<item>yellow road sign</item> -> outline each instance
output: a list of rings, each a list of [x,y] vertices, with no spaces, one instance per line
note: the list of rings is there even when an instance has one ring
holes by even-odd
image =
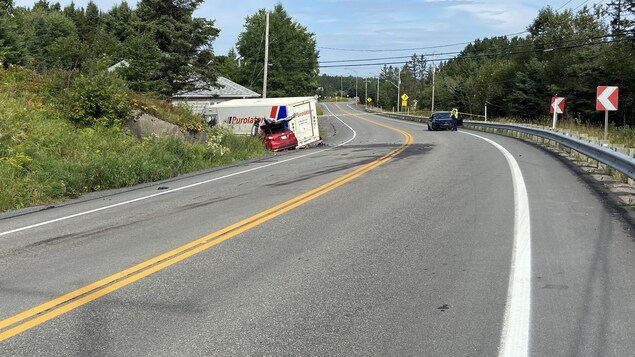
[[[401,97],[402,101],[404,101],[404,102],[408,100],[409,97],[408,96],[405,92]]]
[[[370,97],[368,97],[367,100],[369,103],[372,102],[372,98]]]
[[[403,100],[405,101],[402,101],[402,107],[406,107],[407,105],[407,100]]]

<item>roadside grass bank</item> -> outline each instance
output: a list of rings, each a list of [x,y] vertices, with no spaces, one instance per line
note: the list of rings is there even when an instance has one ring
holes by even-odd
[[[592,125],[573,120],[563,119],[559,119],[557,123],[557,130],[560,131],[577,132],[580,134],[586,134],[590,138],[594,137],[600,139],[600,140],[604,138],[604,126]],[[635,147],[635,128],[628,125],[618,126],[613,122],[610,122],[608,129],[608,141],[612,144],[621,144],[627,147]],[[547,119],[530,121],[511,118],[502,118],[500,119],[496,119],[495,122],[508,123],[516,123],[531,124],[543,126],[550,128],[552,125],[552,118]]]
[[[116,78],[106,74],[92,76],[66,72],[43,75],[24,69],[15,67],[7,70],[0,69],[0,211],[8,211],[36,205],[50,204],[95,191],[125,187],[170,178],[183,174],[262,156],[269,154],[257,137],[234,135],[220,128],[206,128],[201,121],[181,108],[175,108],[161,100],[127,91]],[[123,127],[133,108],[138,108],[178,125],[182,131],[207,130],[208,138],[206,143],[188,143],[180,139],[148,137],[139,140]]]

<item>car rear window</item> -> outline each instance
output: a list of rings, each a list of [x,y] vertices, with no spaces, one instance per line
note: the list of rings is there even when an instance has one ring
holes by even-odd
[[[450,113],[434,113],[433,116],[433,118],[438,119],[450,119]]]
[[[287,129],[283,126],[285,125],[274,125],[276,126],[269,127],[265,129],[265,132],[268,134],[275,134],[284,133]]]

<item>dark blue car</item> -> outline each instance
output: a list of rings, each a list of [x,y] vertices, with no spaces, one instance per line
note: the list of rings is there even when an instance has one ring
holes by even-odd
[[[447,111],[441,112],[436,112],[432,114],[429,118],[428,123],[428,130],[434,131],[444,129],[452,129],[451,115],[450,117],[451,112]],[[459,113],[459,117],[457,120],[457,126],[462,126],[463,122],[463,117]]]

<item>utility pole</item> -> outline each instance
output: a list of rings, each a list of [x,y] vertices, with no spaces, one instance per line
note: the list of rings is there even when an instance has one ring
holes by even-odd
[[[487,116],[488,112],[487,114],[487,101],[485,104],[484,119],[485,123],[486,122],[488,121]]]
[[[434,111],[434,107],[435,87],[435,74],[436,70],[435,65],[435,55],[433,52],[432,71],[432,92],[431,109],[431,113],[435,112]]]
[[[342,81],[342,77],[340,74],[340,95],[343,99],[343,88]]]
[[[377,106],[379,106],[379,98],[380,90],[379,92],[380,86],[380,79],[378,75],[377,82],[377,96],[376,100],[377,102]]]
[[[358,101],[359,97],[358,99],[357,82],[358,77],[356,72],[355,85],[355,98],[356,96],[355,100]]]
[[[400,68],[398,68],[398,73],[397,90],[397,112],[400,113],[400,106],[399,102],[400,98],[400,86],[401,82],[400,77]]]
[[[368,78],[365,78],[365,100],[364,98],[365,105],[367,108],[368,102]]]
[[[267,11],[266,14],[265,38],[265,49],[264,66],[263,91],[263,98],[267,98],[267,83],[268,69],[269,35],[269,11]]]

